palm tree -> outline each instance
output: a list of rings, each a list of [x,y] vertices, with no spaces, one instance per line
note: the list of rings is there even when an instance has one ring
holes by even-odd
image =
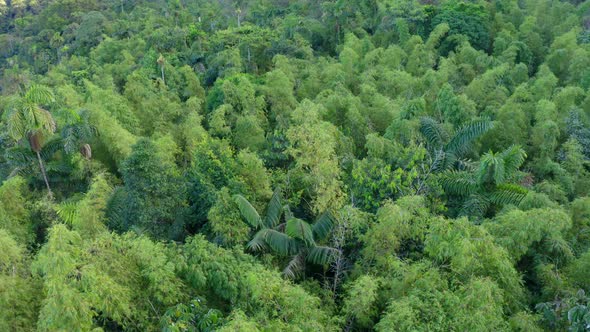
[[[509,204],[517,204],[527,195],[527,190],[515,182],[520,168],[526,158],[526,154],[523,149],[518,146],[512,146],[500,153],[489,152],[483,155],[478,163],[470,166],[465,170],[447,170],[441,174],[441,183],[447,194],[459,197],[461,204],[460,215],[482,216],[493,206],[501,206]]]
[[[50,112],[42,108],[41,105],[46,105],[54,102],[54,97],[50,90],[46,87],[39,85],[32,85],[27,92],[22,95],[13,98],[9,104],[5,117],[9,134],[14,140],[19,141],[24,138],[28,139],[30,147],[36,154],[40,169],[48,191],[48,195],[52,198],[52,192],[50,187],[42,158],[40,153],[43,144],[43,140],[54,133],[56,129],[56,124]]]
[[[61,129],[61,140],[63,144],[63,149],[66,154],[71,154],[79,151],[86,159],[90,159],[92,155],[92,148],[88,143],[92,138],[98,134],[98,130],[89,123],[89,117],[86,111],[83,110],[78,113],[74,112],[69,112],[69,122]]]
[[[301,274],[305,267],[305,262],[321,265],[329,264],[338,250],[328,246],[319,245],[318,242],[325,240],[334,226],[334,222],[330,213],[326,212],[319,216],[316,221],[312,224],[293,216],[288,206],[281,205],[280,192],[275,190],[268,205],[266,214],[263,219],[247,199],[240,195],[235,195],[234,199],[237,204],[244,219],[257,232],[246,247],[251,250],[257,252],[269,250],[282,257],[289,257],[290,259],[283,271],[283,275],[289,278],[294,278]],[[284,218],[280,219],[282,214]]]
[[[157,60],[158,65],[160,66],[161,72],[161,78],[164,85],[166,84],[165,81],[165,72],[164,74],[165,59],[162,54],[160,54],[158,59]]]
[[[464,168],[467,162],[463,159],[469,152],[474,141],[488,131],[493,128],[493,122],[487,119],[474,120],[460,128],[450,135],[441,123],[430,117],[422,117],[420,123],[420,131],[422,135],[426,140],[426,147],[428,152],[429,164],[424,171],[424,175],[419,183],[417,187],[417,194],[422,193],[431,174],[445,171],[453,168],[458,169]]]

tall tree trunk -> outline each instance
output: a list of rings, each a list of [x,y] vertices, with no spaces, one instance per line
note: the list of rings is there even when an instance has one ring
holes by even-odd
[[[48,194],[50,198],[53,198],[53,196],[48,180],[45,168],[39,151],[36,151],[36,153],[41,171],[42,174],[47,188],[48,190]]]

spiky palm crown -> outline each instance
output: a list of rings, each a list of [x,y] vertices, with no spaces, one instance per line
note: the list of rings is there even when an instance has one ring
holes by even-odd
[[[447,194],[459,197],[462,201],[462,206],[459,214],[480,217],[484,215],[492,205],[503,206],[509,204],[517,204],[526,196],[527,190],[515,182],[519,172],[519,168],[525,162],[526,154],[519,146],[512,146],[501,152],[495,153],[491,151],[483,155],[478,163],[465,170],[448,170],[440,174],[440,181]]]
[[[452,168],[464,158],[469,152],[475,140],[493,128],[493,123],[488,119],[483,119],[475,120],[465,125],[457,130],[450,136],[441,123],[430,117],[422,117],[420,125],[420,131],[425,139],[428,150],[432,161],[431,165],[431,169],[433,173],[441,172]]]
[[[77,112],[69,112],[69,116],[70,120],[68,122],[62,129],[60,134],[63,144],[64,151],[69,155],[78,151],[94,137],[98,135],[98,131],[96,127],[91,125],[88,118],[88,113],[84,110]]]
[[[282,274],[289,278],[295,278],[303,271],[305,262],[321,265],[329,264],[334,256],[336,249],[326,246],[319,245],[318,242],[326,239],[334,226],[334,222],[330,213],[326,212],[319,216],[313,224],[293,216],[288,206],[282,206],[279,190],[275,190],[268,205],[265,217],[263,219],[247,199],[241,195],[235,195],[234,199],[244,219],[252,229],[257,230],[251,241],[247,245],[248,249],[257,252],[269,250],[282,257],[291,257]]]
[[[32,85],[23,95],[14,97],[10,99],[5,117],[8,132],[11,137],[17,141],[23,138],[27,138],[32,134],[36,134],[42,136],[47,136],[53,134],[56,129],[56,124],[50,112],[41,107],[55,102],[52,92],[46,87],[39,85]]]

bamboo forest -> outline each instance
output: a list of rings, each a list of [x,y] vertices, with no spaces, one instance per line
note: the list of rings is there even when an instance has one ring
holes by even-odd
[[[590,331],[590,0],[0,0],[0,332],[37,331],[292,332],[352,331]]]

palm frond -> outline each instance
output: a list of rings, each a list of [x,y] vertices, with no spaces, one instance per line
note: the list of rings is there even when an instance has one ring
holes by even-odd
[[[494,153],[490,151],[482,156],[480,159],[480,164],[478,172],[478,181],[480,184],[487,183],[491,182],[495,184],[500,184],[504,182],[506,173],[505,170],[505,165],[504,161],[499,154]]]
[[[316,220],[312,226],[312,228],[315,239],[320,240],[325,239],[328,235],[332,229],[335,223],[334,222],[332,214],[328,211],[326,211]]]
[[[56,208],[56,212],[59,217],[66,223],[72,225],[75,221],[77,217],[78,213],[78,206],[77,202],[73,202],[69,201],[71,202],[63,202],[59,204]]]
[[[58,161],[56,162],[47,162],[45,165],[46,171],[47,173],[51,173],[68,174],[72,172],[72,168],[69,164],[62,162]]]
[[[296,218],[291,218],[286,222],[285,232],[289,237],[299,239],[303,241],[309,245],[314,244],[313,231],[310,225],[306,222],[300,219]]]
[[[475,216],[479,217],[483,216],[488,209],[490,205],[490,201],[485,197],[481,195],[477,194],[472,194],[465,200],[461,209],[459,213],[460,216]]]
[[[488,131],[493,128],[493,122],[487,119],[482,119],[480,120],[475,120],[459,129],[455,133],[451,139],[446,145],[444,150],[449,153],[453,154],[460,158],[466,154],[469,150],[473,141]]]
[[[282,208],[284,214],[284,218],[285,222],[290,219],[294,217],[294,216],[289,206],[290,205],[284,205]]]
[[[59,138],[53,138],[48,141],[44,144],[40,153],[43,158],[43,159],[48,160],[59,151],[60,151],[63,145],[62,144],[62,140]]]
[[[267,208],[265,220],[266,227],[273,228],[279,223],[282,210],[282,208],[280,195],[280,191],[277,187],[273,193]]]
[[[78,146],[78,140],[76,136],[72,133],[72,129],[73,128],[69,127],[64,129],[62,132],[62,141],[64,149],[64,150],[67,154],[71,154],[77,151],[78,149],[77,144]]]
[[[263,235],[266,243],[273,251],[282,256],[289,256],[294,254],[299,251],[299,246],[296,240],[281,232],[271,229],[264,229]]]
[[[16,108],[12,108],[5,114],[5,121],[7,125],[7,131],[10,137],[16,140],[23,138],[26,134],[26,122],[24,118],[22,113]]]
[[[517,172],[520,167],[524,162],[527,156],[525,151],[521,147],[517,145],[512,145],[501,153],[500,155],[504,162],[504,165],[507,175],[510,176]]]
[[[126,204],[128,198],[128,194],[124,187],[115,187],[113,192],[107,203],[107,207],[106,211],[107,221],[109,228],[118,231],[122,232],[128,230],[127,217],[128,208]]]
[[[455,163],[456,165],[456,169],[462,171],[473,171],[474,169],[475,163],[470,160],[462,159],[457,159]]]
[[[325,246],[313,246],[310,250],[306,258],[306,260],[314,264],[325,265],[331,263],[334,258],[338,252],[338,250],[334,248]]]
[[[420,131],[426,140],[428,145],[432,149],[436,149],[443,146],[448,139],[448,135],[445,131],[441,124],[434,119],[430,117],[422,117],[420,120]]]
[[[304,260],[303,255],[299,254],[296,255],[292,257],[292,258],[282,271],[282,274],[286,277],[290,279],[294,279],[298,277],[301,273],[303,269],[304,265]]]
[[[497,186],[495,190],[488,195],[488,199],[494,204],[499,205],[504,205],[511,204],[516,205],[520,203],[524,199],[528,192],[525,188],[515,184],[502,184]]]
[[[256,252],[260,252],[266,250],[268,247],[265,240],[266,232],[267,229],[262,229],[257,232],[251,240],[250,240],[246,246],[249,250]]]
[[[474,193],[479,189],[479,185],[474,177],[470,172],[462,171],[458,171],[450,170],[452,171],[447,171],[441,174],[439,180],[444,190],[448,193],[461,196],[467,196]]]
[[[24,99],[29,102],[37,104],[44,105],[51,103],[55,101],[54,96],[50,89],[47,87],[42,85],[34,84],[29,88],[24,97]]]
[[[246,221],[252,228],[258,229],[262,224],[261,218],[256,210],[250,203],[246,198],[239,194],[234,196],[234,200],[238,206],[239,210]]]

